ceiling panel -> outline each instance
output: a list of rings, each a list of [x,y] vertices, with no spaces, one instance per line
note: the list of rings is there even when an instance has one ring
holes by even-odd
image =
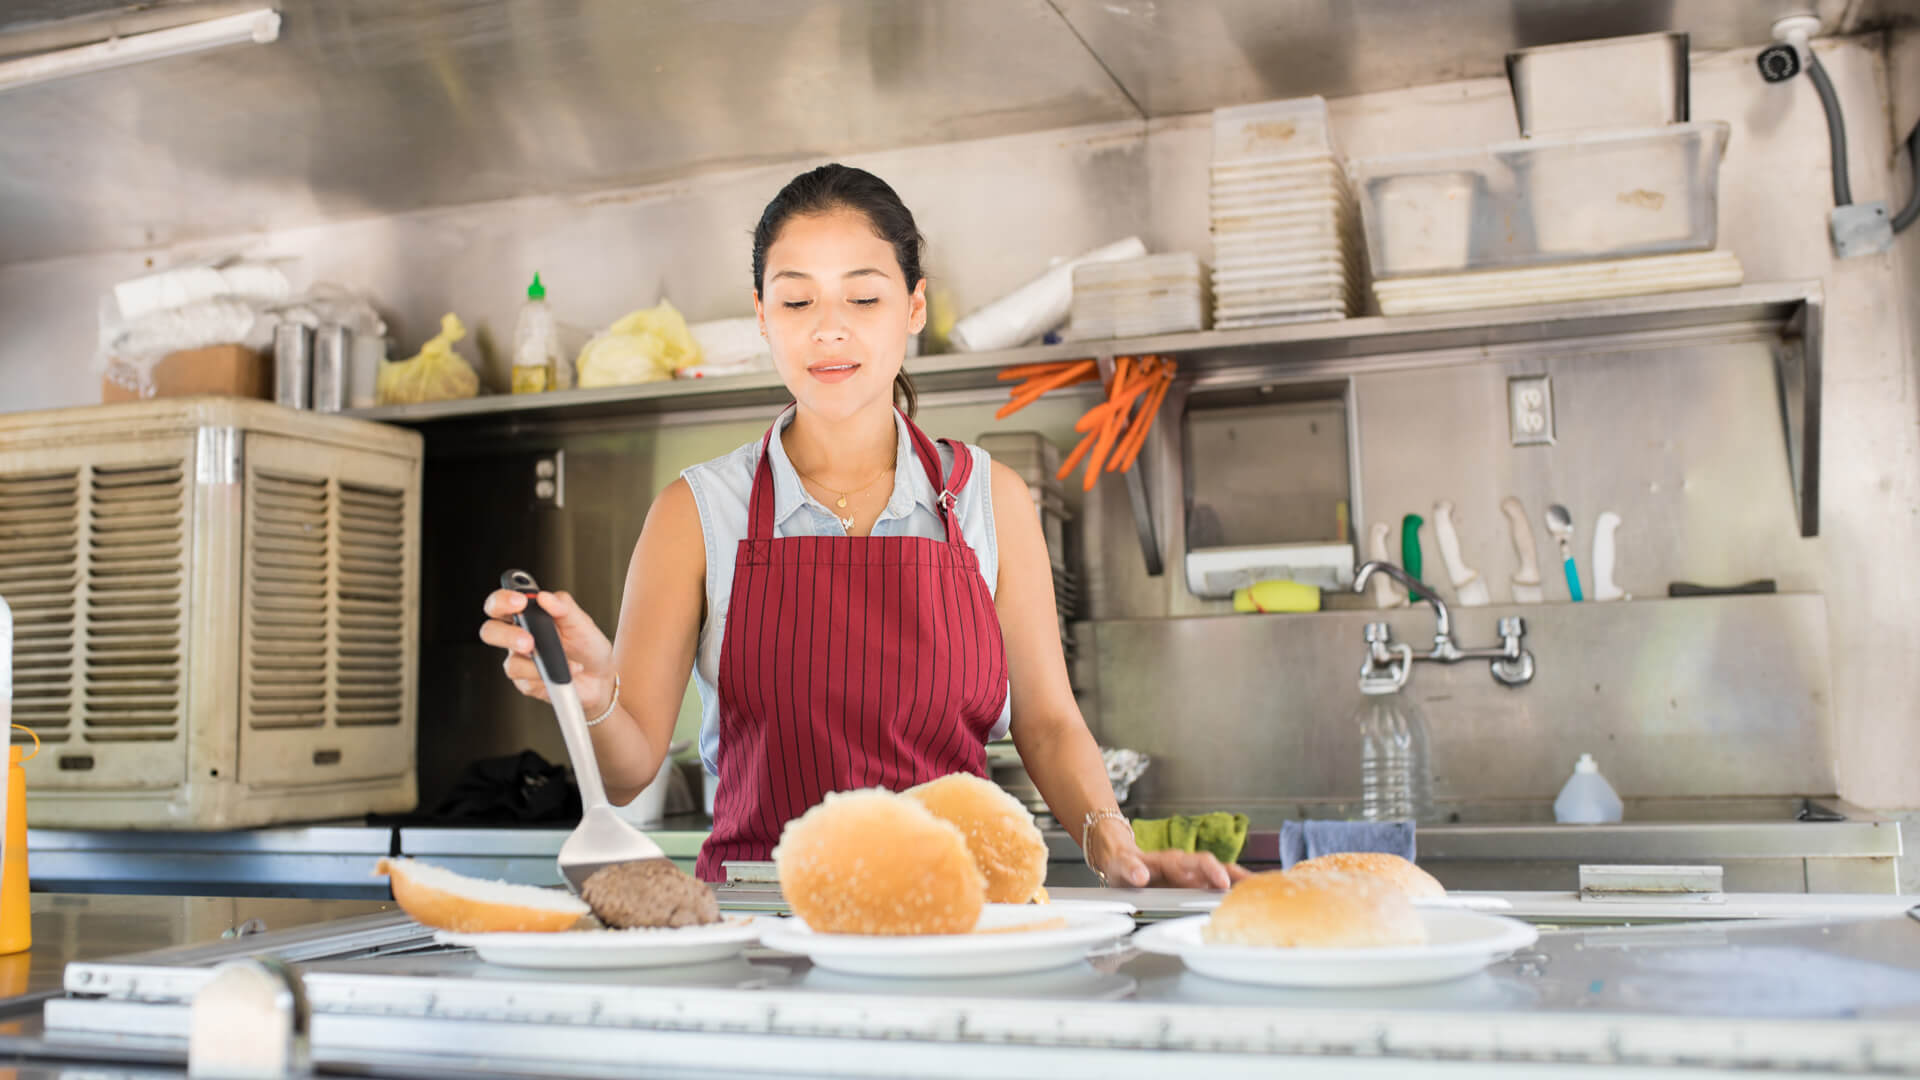
[[[245,231],[521,196],[591,192],[728,167],[1190,112],[1302,93],[1337,96],[1497,74],[1510,47],[1682,26],[1702,49],[1759,44],[1775,16],[1813,3],[1833,33],[1912,18],[1917,0],[558,0],[281,0],[282,40],[0,93],[0,262],[148,247]],[[0,7],[0,55],[97,38],[105,25],[130,33],[263,0],[15,0]]]
[[[653,181],[715,167],[955,140],[1137,117],[1138,113],[1050,5],[1032,0],[286,0],[281,41],[87,76],[0,94],[0,261],[140,247],[249,229],[533,194],[579,192]],[[79,3],[83,15],[104,5]]]
[[[1695,50],[1764,45],[1775,17],[1812,9],[1822,16],[1827,32],[1856,29],[1865,18],[1884,18],[1916,7],[1910,0],[1579,0],[1053,0],[1061,12],[1149,116],[1168,116],[1257,101],[1313,94],[1333,97],[1504,74],[1504,55],[1512,48],[1672,29],[1688,30]]]

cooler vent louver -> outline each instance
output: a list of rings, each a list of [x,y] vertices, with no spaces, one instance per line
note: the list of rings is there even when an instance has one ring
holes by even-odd
[[[405,692],[404,650],[405,614],[400,591],[406,579],[405,492],[266,469],[253,469],[249,491],[251,510],[248,554],[249,658],[246,704],[249,724],[257,729],[401,724]]]
[[[87,536],[88,578],[86,590],[84,716],[90,742],[170,740],[178,734],[182,708],[182,650],[185,535],[184,500],[186,488],[184,463],[176,462],[92,468]]]
[[[250,685],[245,704],[251,727],[318,727],[326,720],[330,484],[325,478],[302,477],[255,469],[251,476],[248,567]]]
[[[73,713],[77,614],[81,568],[80,513],[81,471],[73,470],[0,475],[0,593],[12,608],[15,623],[13,720],[32,729],[45,743],[67,742]]]
[[[405,492],[342,482],[339,488],[340,553],[335,632],[335,655],[338,669],[336,719],[342,725],[396,724],[401,723],[405,684],[402,644],[406,620],[399,586],[406,580]]]

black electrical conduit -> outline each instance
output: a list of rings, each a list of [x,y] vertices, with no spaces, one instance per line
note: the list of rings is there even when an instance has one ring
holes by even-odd
[[[1828,122],[1834,198],[1836,206],[1846,206],[1852,203],[1847,157],[1847,140],[1838,96],[1830,78],[1816,55],[1809,48],[1807,73],[1819,96]],[[1905,140],[1905,146],[1911,166],[1911,190],[1905,205],[1892,217],[1891,226],[1896,233],[1903,231],[1920,217],[1920,122],[1916,124]]]

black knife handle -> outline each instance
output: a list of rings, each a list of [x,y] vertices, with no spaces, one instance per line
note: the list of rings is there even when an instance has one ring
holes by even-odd
[[[515,615],[515,623],[533,635],[535,646],[535,660],[543,678],[549,684],[565,685],[571,683],[570,669],[557,629],[551,616],[539,604],[536,597],[541,588],[531,575],[521,570],[508,570],[501,575],[501,588],[521,592],[528,598],[525,608]]]

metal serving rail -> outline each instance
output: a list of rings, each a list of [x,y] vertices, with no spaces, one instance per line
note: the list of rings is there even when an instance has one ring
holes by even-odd
[[[1451,889],[1571,889],[1580,863],[1716,864],[1725,867],[1729,889],[1753,892],[1894,892],[1903,844],[1900,823],[1830,798],[1700,800],[1635,806],[1636,820],[1614,825],[1560,826],[1523,817],[1507,821],[1498,807],[1467,807],[1469,821],[1420,827],[1418,861]],[[337,823],[228,832],[196,833],[29,829],[30,870],[34,888],[46,891],[386,899],[386,881],[370,875],[375,860],[392,853],[419,857],[462,873],[531,884],[558,885],[554,860],[567,830],[551,828],[459,828]],[[1279,819],[1349,816],[1350,807],[1302,805],[1256,815],[1242,859],[1256,865],[1279,862]],[[687,870],[707,835],[706,818],[675,817],[646,832]],[[1094,885],[1071,836],[1049,829],[1050,886]]]
[[[66,967],[63,994],[0,1036],[0,1054],[176,1066],[183,1062],[194,997],[220,960],[251,954],[276,954],[301,964],[317,1068],[384,1075],[621,1076],[715,1071],[728,1075],[1101,1077],[1205,1070],[1208,1076],[1320,1074],[1585,1076],[1598,1065],[1669,1077],[1711,1069],[1800,1074],[1920,1073],[1920,915],[1896,914],[1897,898],[1727,897],[1725,908],[1750,914],[1796,912],[1800,918],[1546,930],[1535,947],[1464,980],[1387,990],[1275,990],[1219,982],[1184,971],[1179,961],[1116,947],[1069,968],[1018,978],[931,980],[855,978],[813,968],[799,959],[762,950],[712,964],[649,971],[541,972],[490,967],[465,950],[445,949],[396,912],[204,946]],[[1514,894],[1517,910],[1579,901]],[[1146,906],[1174,912],[1186,902],[1171,895]]]

